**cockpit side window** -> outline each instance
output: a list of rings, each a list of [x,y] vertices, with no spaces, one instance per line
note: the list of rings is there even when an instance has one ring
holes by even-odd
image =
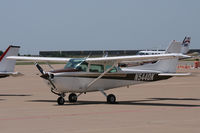
[[[82,62],[81,64],[76,67],[76,69],[81,71],[86,72],[88,68],[88,63],[86,62]]]
[[[104,71],[104,65],[96,64],[91,64],[90,67],[89,71],[92,72],[103,73]]]
[[[77,70],[86,72],[88,67],[88,63],[83,60],[85,59],[72,59],[68,61],[64,68],[65,69],[76,69]]]
[[[80,59],[72,59],[68,61],[64,68],[66,69],[69,68],[74,68],[83,61]]]

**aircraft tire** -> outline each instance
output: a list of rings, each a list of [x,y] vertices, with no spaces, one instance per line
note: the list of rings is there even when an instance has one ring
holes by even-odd
[[[116,103],[116,99],[115,95],[111,94],[110,93],[107,97],[107,103],[113,104]]]
[[[65,99],[63,97],[59,97],[57,100],[58,105],[63,105],[65,103]]]
[[[77,102],[77,95],[75,93],[71,93],[68,98],[69,102],[72,103]]]

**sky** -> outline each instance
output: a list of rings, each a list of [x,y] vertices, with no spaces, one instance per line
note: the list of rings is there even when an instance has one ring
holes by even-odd
[[[198,0],[118,0],[0,0],[0,50],[5,50],[10,44],[15,45],[20,45],[21,47],[20,54],[37,54],[41,51],[51,50],[49,51],[60,50],[66,51],[69,50],[123,50],[146,49],[165,49],[172,40],[182,41],[186,35],[191,36],[191,48],[200,48],[199,40],[200,38],[200,7],[199,9],[200,1]]]

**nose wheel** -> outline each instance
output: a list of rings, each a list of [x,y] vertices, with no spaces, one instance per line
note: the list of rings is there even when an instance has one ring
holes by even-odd
[[[63,97],[59,97],[57,100],[58,105],[63,105],[65,103],[65,99]]]

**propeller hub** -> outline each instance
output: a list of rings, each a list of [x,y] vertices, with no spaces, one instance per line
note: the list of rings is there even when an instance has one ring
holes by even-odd
[[[39,77],[46,79],[46,80],[49,79],[49,74],[47,73],[44,74]]]

